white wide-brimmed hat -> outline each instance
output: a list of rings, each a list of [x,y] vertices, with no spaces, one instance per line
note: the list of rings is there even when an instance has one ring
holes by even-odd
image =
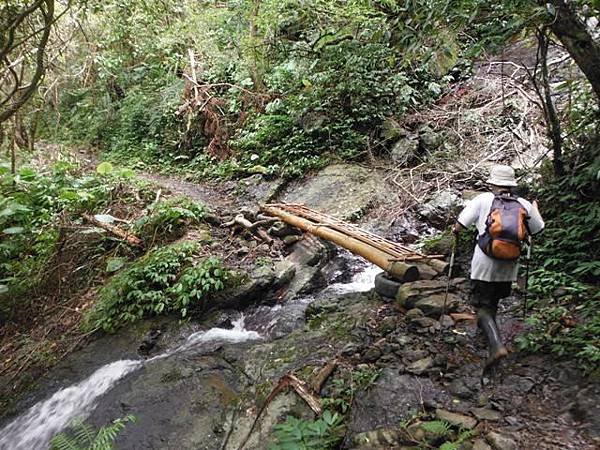
[[[504,187],[516,187],[517,183],[515,177],[515,173],[513,168],[509,166],[503,165],[494,165],[490,172],[490,177],[487,181],[487,183],[497,186]]]

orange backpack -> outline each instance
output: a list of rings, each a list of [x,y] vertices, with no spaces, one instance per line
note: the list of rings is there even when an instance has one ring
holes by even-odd
[[[524,206],[519,202],[517,196],[506,194],[495,195],[486,222],[486,227],[485,231],[478,239],[478,244],[485,254],[493,258],[503,260],[514,260],[518,259],[521,253],[521,244],[526,238],[529,232],[527,223],[529,218],[528,213]]]

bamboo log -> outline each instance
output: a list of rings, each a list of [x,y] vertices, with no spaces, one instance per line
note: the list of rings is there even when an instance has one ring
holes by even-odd
[[[359,240],[327,227],[318,226],[306,219],[290,214],[275,207],[265,206],[261,206],[262,211],[271,215],[278,217],[283,221],[298,228],[317,236],[332,242],[366,259],[380,267],[385,271],[393,278],[403,282],[416,281],[419,277],[419,273],[418,268],[414,265],[410,265],[400,261],[390,261],[390,255]]]
[[[83,218],[95,225],[108,231],[114,235],[124,240],[131,245],[139,247],[143,247],[143,241],[138,237],[118,227],[98,220],[94,217],[87,214],[83,214]]]

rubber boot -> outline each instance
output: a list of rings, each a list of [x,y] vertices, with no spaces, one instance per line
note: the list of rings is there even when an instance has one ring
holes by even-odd
[[[508,355],[508,351],[503,345],[495,319],[492,313],[486,309],[479,309],[477,313],[477,322],[479,327],[483,332],[486,337],[488,344],[489,355],[484,368],[485,372],[497,364],[500,360]]]

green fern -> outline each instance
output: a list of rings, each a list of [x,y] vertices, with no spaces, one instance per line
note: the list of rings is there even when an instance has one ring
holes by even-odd
[[[127,422],[135,422],[135,416],[131,415],[124,416],[126,417],[116,419],[109,425],[102,427],[96,431],[89,425],[78,419],[71,424],[71,433],[60,433],[54,436],[51,441],[51,450],[112,450],[114,442],[119,434],[125,427]]]
[[[451,425],[445,421],[438,420],[438,421],[425,422],[420,426],[424,431],[440,437],[445,437],[449,435],[451,429]]]

